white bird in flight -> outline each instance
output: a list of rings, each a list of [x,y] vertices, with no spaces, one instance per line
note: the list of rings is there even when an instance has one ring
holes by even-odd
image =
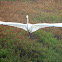
[[[21,28],[30,33],[34,32],[39,29],[41,28],[50,27],[62,27],[62,23],[44,23],[32,24],[28,23],[28,15],[26,15],[27,20],[27,24],[20,23],[12,22],[6,22],[0,21],[0,25],[4,25],[13,26],[19,28]]]

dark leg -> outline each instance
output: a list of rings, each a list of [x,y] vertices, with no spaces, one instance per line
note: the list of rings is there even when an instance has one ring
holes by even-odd
[[[32,40],[34,40],[34,38],[32,34],[32,33],[29,32],[30,38]]]

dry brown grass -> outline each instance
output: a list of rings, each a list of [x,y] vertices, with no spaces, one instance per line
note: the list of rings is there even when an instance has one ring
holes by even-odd
[[[61,17],[62,15],[62,3],[61,5],[62,1],[60,0],[26,0],[28,1],[24,0],[25,1],[20,0],[22,1],[13,1],[15,2],[9,1],[0,1],[0,20],[3,21],[13,22],[17,22],[26,23],[26,18],[25,18],[28,13],[29,17],[29,22],[32,23],[45,22],[54,22],[52,21],[51,21],[47,18],[46,17],[46,16],[50,17],[48,16],[54,16],[52,17],[57,16]],[[41,22],[41,18],[38,22],[37,16],[38,17],[42,18],[40,17],[44,18],[48,19],[47,20],[47,21],[42,20]],[[13,30],[16,28],[12,29],[14,32],[18,32],[22,29],[20,29],[16,31]],[[23,35],[21,37],[23,40]],[[5,27],[8,28],[9,31],[9,27]],[[19,37],[18,34],[17,37]],[[3,27],[5,28],[4,25]],[[4,31],[7,29],[3,30]],[[11,29],[10,28],[10,30],[11,30]]]
[[[62,14],[62,3],[61,5],[62,1],[60,0],[37,0],[39,1],[35,0],[34,1],[26,0],[28,1],[24,0],[24,2],[22,2],[22,0],[21,1],[17,1],[13,2],[9,1],[0,1],[1,5],[0,3],[0,20],[5,21],[19,22],[27,23],[26,22],[26,18],[24,17],[28,14],[30,17],[32,14],[33,18],[35,15],[38,16],[41,14],[46,14],[44,15],[48,14],[46,15],[57,12],[59,16],[61,14]],[[60,13],[58,13],[59,11]],[[31,19],[32,19],[32,18],[31,17]]]

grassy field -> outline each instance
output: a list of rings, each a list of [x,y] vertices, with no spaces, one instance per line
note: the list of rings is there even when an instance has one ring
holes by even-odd
[[[30,38],[29,34],[25,31],[21,29],[13,27],[6,26],[0,25],[0,62],[62,62],[62,28],[58,28],[52,27],[48,28],[40,29],[37,31],[33,33],[33,35],[34,39],[32,41]],[[28,13],[29,17],[29,22],[32,23],[56,23],[54,22],[58,23],[62,23],[62,0],[10,0],[12,1],[8,0],[0,0],[0,21],[13,22],[27,23],[26,22],[26,16]]]

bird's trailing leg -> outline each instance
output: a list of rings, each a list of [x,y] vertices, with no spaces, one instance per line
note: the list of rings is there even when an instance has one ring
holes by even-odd
[[[29,32],[30,38],[32,40],[34,40],[34,35],[33,37],[32,33]]]

